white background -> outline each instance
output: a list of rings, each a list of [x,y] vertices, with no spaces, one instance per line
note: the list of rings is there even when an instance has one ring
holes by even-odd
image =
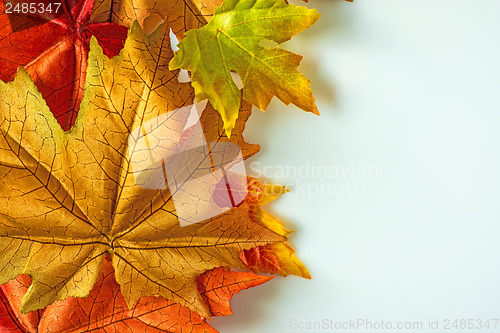
[[[329,329],[298,329],[300,323],[328,320],[339,322],[361,319],[377,322],[422,321],[422,332],[429,332],[428,320],[439,320],[440,332],[500,332],[500,322],[496,329],[444,330],[445,319],[500,319],[500,148],[500,0],[358,0],[353,4],[330,0],[311,0],[307,6],[318,9],[323,16],[314,27],[297,36],[284,47],[305,56],[300,70],[309,77],[322,115],[318,117],[274,100],[266,114],[255,110],[246,130],[247,142],[262,144],[262,152],[248,162],[274,173],[267,180],[282,184],[292,184],[292,191],[265,208],[296,231],[290,241],[314,278],[310,280],[289,276],[240,293],[232,299],[234,316],[213,319],[211,324],[223,333],[333,332]],[[313,178],[278,174],[279,166],[309,166],[309,171],[321,166],[360,169],[374,167],[378,172],[367,177],[354,176]],[[327,187],[339,190],[348,183],[356,184],[365,194],[353,195],[325,192]],[[304,188],[317,188],[323,180],[323,193],[307,193]],[[371,332],[364,327],[341,332]],[[375,332],[398,332],[394,329]]]

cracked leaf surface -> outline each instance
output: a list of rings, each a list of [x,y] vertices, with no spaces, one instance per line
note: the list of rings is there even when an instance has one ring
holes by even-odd
[[[21,297],[25,294],[31,282],[29,276],[23,275],[0,287],[0,329],[7,330],[11,332],[47,333],[64,332],[111,332],[134,332],[207,333],[218,333],[201,316],[185,307],[159,297],[144,297],[129,309],[117,283],[114,277],[114,271],[109,259],[105,258],[102,271],[97,282],[87,298],[79,298],[71,297],[65,300],[56,302],[43,310],[22,314],[19,311]],[[220,267],[206,271],[197,278],[197,287],[207,304],[212,316],[223,316],[232,314],[229,301],[234,294],[246,289],[259,285],[272,279],[272,276],[263,276],[252,273],[232,271]]]
[[[135,147],[127,139],[136,127],[169,111],[175,111],[192,102],[194,96],[191,85],[177,82],[178,71],[168,71],[168,64],[172,57],[166,23],[160,27],[149,37],[135,23],[120,54],[109,60],[94,38],[91,42],[85,92],[75,126],[68,132],[62,131],[26,71],[22,69],[11,83],[0,83],[0,284],[22,274],[31,275],[32,283],[22,301],[21,312],[27,312],[43,308],[57,300],[87,296],[99,277],[104,255],[110,253],[116,278],[129,307],[143,296],[161,296],[187,307],[205,317],[210,317],[209,311],[197,289],[196,278],[205,271],[220,266],[245,267],[239,258],[240,251],[267,244],[284,241],[285,237],[252,220],[248,202],[203,222],[181,228],[169,189],[146,189],[135,185],[128,154]],[[174,122],[173,129],[181,132],[184,124]]]

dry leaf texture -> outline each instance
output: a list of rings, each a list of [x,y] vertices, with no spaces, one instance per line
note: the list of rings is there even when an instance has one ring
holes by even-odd
[[[130,307],[143,296],[161,296],[187,307],[205,317],[210,317],[210,312],[197,288],[196,280],[204,271],[221,266],[245,267],[239,257],[240,251],[276,242],[284,242],[286,238],[252,219],[249,202],[243,201],[231,209],[202,221],[181,227],[172,193],[167,186],[157,187],[138,186],[133,157],[136,150],[148,138],[162,149],[176,153],[181,142],[191,142],[186,130],[186,105],[194,104],[191,85],[177,82],[177,71],[168,71],[168,64],[172,56],[167,24],[163,24],[150,37],[144,34],[139,26],[135,23],[120,55],[109,60],[95,39],[91,41],[85,91],[76,125],[67,133],[61,129],[26,71],[21,68],[13,82],[0,84],[0,284],[23,274],[30,275],[32,282],[21,302],[22,313],[43,308],[57,300],[88,296],[101,273],[104,255],[110,254],[116,278],[126,302]],[[153,125],[164,128],[172,136],[164,140],[143,131]],[[216,143],[221,129],[214,127],[213,133],[204,133],[208,141]],[[191,150],[187,149],[182,158],[190,163]],[[217,161],[217,157],[209,152],[205,160]],[[176,191],[181,193],[183,184],[177,184]],[[194,172],[207,172],[205,162],[203,170],[190,170]],[[256,147],[246,146],[248,154]]]

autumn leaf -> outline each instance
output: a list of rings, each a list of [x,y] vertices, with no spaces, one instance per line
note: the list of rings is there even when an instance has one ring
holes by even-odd
[[[147,23],[152,22],[153,26],[156,21],[150,19],[155,16],[167,20],[179,40],[184,39],[184,33],[189,30],[203,27],[212,17],[216,8],[222,4],[222,0],[175,0],[171,1],[151,0],[125,0],[121,1],[103,0],[96,0],[93,16],[93,20],[97,22],[104,22],[109,19],[113,22],[129,27],[137,19],[142,26],[151,26]],[[273,52],[283,53],[289,59],[292,72],[305,88],[302,93],[298,87],[296,92],[299,97],[304,93],[307,96],[297,99],[308,100],[301,103],[307,106],[306,110],[317,113],[309,86],[309,81],[299,73],[295,69],[300,61],[301,57],[279,49],[280,51],[273,50]],[[237,116],[237,105],[241,99],[235,95],[236,91],[231,79],[226,75],[226,88],[230,88],[228,96],[233,99],[223,105],[229,109],[230,114],[225,116],[227,133],[229,134],[231,126],[234,126],[234,120]],[[316,20],[319,15],[310,10],[311,15],[309,19]],[[213,53],[205,58],[209,62],[214,62]],[[269,102],[258,105],[252,102],[262,109],[266,109]],[[292,33],[295,34],[307,27],[303,27]],[[303,24],[313,24],[307,20],[303,20]],[[215,62],[215,66],[222,66],[222,63]],[[291,102],[302,107],[298,104],[290,97]],[[241,37],[244,39],[256,32]],[[262,39],[272,39],[266,36]],[[270,8],[263,8],[263,12]],[[293,27],[297,26],[293,21]],[[271,0],[270,3],[277,1]]]
[[[147,18],[153,15],[157,16],[168,21],[173,31],[179,39],[183,39],[183,33],[188,30],[202,27],[209,21],[214,12],[216,7],[222,5],[222,0],[171,0],[167,1],[161,0],[124,0],[120,1],[104,0],[96,0],[92,18],[96,22],[105,22],[111,18],[111,21],[124,26],[130,27],[134,21],[138,21],[143,27]]]
[[[310,279],[312,279],[307,269],[301,261],[297,257],[293,248],[285,242],[280,242],[269,244],[242,251],[240,257],[247,267],[255,272],[277,274],[284,276],[291,274]],[[288,190],[283,186],[262,183],[259,179],[249,177],[248,182],[248,189],[249,188],[247,200],[251,205],[250,214],[254,220],[280,235],[287,237],[291,234],[291,231],[287,230],[280,221],[261,208],[264,205],[276,199]]]
[[[69,298],[63,301],[59,301],[47,307],[38,325],[38,332],[61,332],[68,331],[77,332],[100,331],[127,332],[190,332],[194,333],[217,332],[198,314],[180,305],[158,297],[145,297],[140,300],[129,309],[118,284],[115,280],[113,267],[109,261],[105,259],[102,273],[99,280],[87,298]]]
[[[95,37],[91,39],[85,90],[77,120],[70,132],[64,132],[58,124],[26,71],[21,68],[12,82],[0,84],[0,285],[22,274],[30,275],[32,282],[21,302],[21,313],[44,308],[50,304],[68,297],[87,297],[98,279],[106,254],[111,256],[116,280],[130,309],[143,296],[161,296],[209,318],[210,312],[197,288],[196,279],[205,271],[221,266],[245,268],[238,255],[243,250],[283,241],[287,239],[256,220],[250,213],[251,203],[244,201],[221,214],[181,227],[189,219],[178,215],[182,204],[202,203],[200,196],[184,192],[187,183],[179,182],[175,191],[166,187],[164,177],[157,187],[148,187],[136,173],[135,156],[143,157],[161,150],[173,153],[178,152],[180,139],[188,146],[191,138],[200,135],[194,130],[187,140],[183,138],[187,112],[194,98],[191,85],[177,82],[178,71],[168,71],[168,64],[173,56],[168,35],[168,24],[163,24],[149,37],[135,23],[120,54],[110,59],[104,54]],[[210,168],[220,167],[217,154],[209,152],[192,172],[206,174]],[[193,146],[181,153],[178,161],[185,161],[191,167],[200,154]],[[173,205],[178,193],[190,196],[190,200]],[[150,140],[155,149],[138,149]],[[171,136],[166,139],[156,137],[159,132],[167,132]],[[214,142],[210,146],[214,153],[223,143]],[[171,171],[170,164],[162,160],[163,171]],[[147,128],[154,128],[149,136]]]
[[[233,313],[230,307],[230,300],[232,296],[242,290],[257,286],[274,278],[273,276],[264,276],[246,272],[234,272],[220,267],[207,271],[198,277],[198,288],[208,306],[209,306],[211,314],[215,316],[225,316],[230,315]]]
[[[0,0],[0,80],[10,81],[15,77],[18,67],[24,67],[31,76],[42,95],[63,129],[68,130],[73,124],[77,115],[84,88],[90,37],[95,36],[107,55],[111,57],[119,53],[127,34],[127,29],[114,23],[91,23],[90,17],[94,0],[79,0],[73,1],[63,0],[55,2],[50,0],[23,1],[19,0]],[[36,10],[34,14],[30,13],[31,9],[25,13],[21,11],[13,11],[15,7],[24,3],[34,5]],[[6,13],[6,2],[12,4],[10,14]]]
[[[113,272],[109,259],[105,258],[102,271],[98,281],[87,298],[76,298],[70,297],[63,301],[58,301],[41,311],[24,314],[20,314],[21,299],[31,283],[30,277],[23,275],[0,287],[0,295],[4,305],[0,310],[0,329],[16,332],[53,332],[70,331],[77,332],[90,331],[102,329],[118,331],[138,331],[147,328],[152,331],[161,331],[166,330],[170,332],[216,332],[197,314],[184,307],[162,298],[148,297],[143,298],[129,310],[119,290],[119,286],[114,279]],[[210,313],[215,316],[223,316],[232,314],[229,302],[233,294],[245,289],[256,286],[270,280],[273,276],[262,276],[245,272],[235,272],[219,267],[212,270],[206,271],[197,278],[197,287],[209,308]]]
[[[286,104],[292,103],[304,110],[318,114],[308,79],[296,70],[302,57],[278,47],[261,46],[261,41],[270,40],[279,44],[289,40],[292,36],[314,24],[320,15],[314,10],[287,4],[282,0],[225,0],[221,7],[217,8],[211,21],[204,27],[187,32],[170,64],[171,69],[185,69],[190,71],[192,84],[198,101],[208,99],[224,120],[226,133],[229,137],[237,118],[241,102],[240,91],[231,76],[231,71],[238,73],[243,84],[243,99],[265,111],[274,95]]]
[[[1,304],[0,313],[0,331],[45,333],[52,332],[84,332],[102,330],[120,332],[129,331],[134,332],[146,330],[158,332],[218,332],[197,314],[186,308],[162,298],[150,297],[144,297],[129,310],[126,302],[120,291],[119,285],[115,282],[113,268],[109,259],[105,258],[103,264],[103,269],[96,284],[87,298],[77,298],[71,297],[62,301],[58,301],[41,311],[22,314],[19,311],[21,297],[25,294],[31,282],[29,276],[23,275],[0,287]],[[220,267],[207,271],[198,277],[197,282],[198,289],[206,302],[213,316],[223,316],[232,314],[229,303],[232,296],[242,290],[259,285],[270,280],[273,276],[261,276],[256,274],[244,272],[235,272]]]
[[[21,319],[19,317],[27,315],[21,315],[17,316],[10,303],[8,298],[5,294],[1,288],[0,291],[0,331],[4,332],[19,333],[28,331],[23,324]],[[36,312],[32,312],[29,314],[33,314]],[[27,321],[29,322],[29,318]]]
[[[167,1],[161,0],[123,0],[119,1],[105,0],[96,0],[92,16],[92,22],[108,22],[111,18],[111,21],[129,28],[136,19],[144,29],[148,20],[155,16],[168,21],[174,33],[179,40],[183,40],[185,31],[202,27],[208,23],[212,17],[216,8],[222,4],[223,0],[171,0]],[[303,0],[305,3],[309,0]],[[351,2],[353,0],[345,0]]]
[[[297,257],[295,254],[295,250],[289,245],[283,242],[271,244],[241,251],[240,256],[241,260],[253,271],[263,273],[278,274],[285,276],[291,274],[310,279],[312,279],[307,269]]]
[[[280,242],[243,250],[240,254],[240,258],[247,267],[253,271],[260,273],[278,274],[285,276],[290,274],[299,276],[304,278],[311,279],[311,276],[304,264],[297,257],[293,248],[285,242]],[[288,237],[292,232],[284,228],[284,224],[260,207],[275,200],[288,191],[284,186],[269,184],[265,184],[256,178],[248,177],[247,183],[248,191],[245,192],[247,196],[245,201],[249,203],[249,212],[250,216],[256,223],[260,223],[265,227],[282,236]],[[236,140],[243,150],[245,155],[249,157],[255,154],[260,148],[255,145],[250,145],[244,141],[241,135],[244,129],[244,125],[248,119],[251,113],[251,104],[244,102],[239,112],[239,117],[231,140],[224,136],[223,121],[209,103],[207,109],[203,114],[201,119],[204,124],[210,124],[211,130],[206,133],[208,139],[223,142],[232,141]]]
[[[19,333],[27,332],[22,329],[22,323],[18,319],[11,309],[7,298],[1,290],[0,293],[0,328],[2,332]]]

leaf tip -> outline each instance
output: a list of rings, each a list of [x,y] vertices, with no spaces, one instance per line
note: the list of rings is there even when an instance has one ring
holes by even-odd
[[[314,104],[314,105],[311,111],[312,113],[319,116],[320,114],[318,109],[315,103]]]

